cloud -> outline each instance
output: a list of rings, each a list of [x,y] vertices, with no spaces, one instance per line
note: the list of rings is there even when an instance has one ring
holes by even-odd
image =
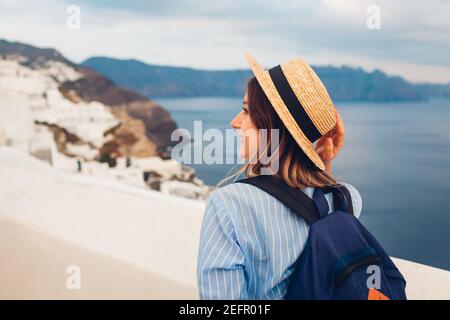
[[[185,66],[212,69],[247,68],[243,53],[244,49],[252,52],[264,66],[270,67],[296,55],[303,55],[309,61],[324,64],[335,63],[353,65],[357,64],[367,69],[377,68],[392,74],[399,74],[413,81],[450,82],[450,2],[442,0],[410,1],[323,0],[319,1],[299,0],[270,1],[248,0],[209,1],[205,0],[125,1],[96,1],[78,0],[70,1],[42,0],[38,2],[0,0],[0,37],[27,42],[39,46],[55,47],[69,58],[77,62],[94,55],[103,55],[122,58],[136,58],[150,63]],[[82,29],[70,31],[66,28],[67,4],[80,5]],[[381,30],[368,30],[366,26],[367,7],[375,3],[381,8]]]

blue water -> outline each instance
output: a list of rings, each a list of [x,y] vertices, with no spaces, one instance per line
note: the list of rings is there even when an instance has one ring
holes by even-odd
[[[450,270],[450,100],[442,100],[419,103],[338,103],[337,106],[344,120],[347,134],[345,146],[333,164],[332,172],[339,178],[354,185],[361,193],[363,200],[363,213],[361,218],[366,227],[379,239],[390,255]],[[171,112],[178,125],[192,131],[194,120],[202,120],[204,129],[217,128],[223,131],[229,127],[229,122],[241,107],[241,98],[211,98],[192,98],[160,99],[156,101]],[[234,165],[215,165],[193,165],[199,177],[209,184],[216,184]]]

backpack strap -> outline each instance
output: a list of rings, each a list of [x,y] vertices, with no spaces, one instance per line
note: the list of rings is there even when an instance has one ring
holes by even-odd
[[[302,190],[290,187],[287,183],[277,176],[271,175],[259,175],[249,178],[245,178],[237,181],[234,183],[244,183],[253,185],[261,189],[270,194],[289,207],[305,220],[308,224],[312,224],[324,216],[328,215],[328,204],[325,199],[324,194],[331,192],[333,193],[334,205],[336,210],[340,209],[346,212],[353,214],[353,208],[350,194],[346,187],[342,185],[326,187],[321,189],[317,188],[316,189],[312,199],[305,194]],[[319,201],[319,199],[325,200],[326,201]],[[316,195],[320,192],[319,196]]]
[[[329,212],[329,205],[324,193],[322,189],[316,188],[315,187],[313,194],[313,200],[317,207],[320,218],[321,219],[327,216]],[[333,195],[333,199],[335,198]]]
[[[338,187],[342,191],[345,196],[346,203],[347,207],[345,208],[347,208],[346,212],[350,213],[353,215],[354,215],[354,211],[351,196],[349,190],[343,185],[342,185]]]
[[[334,205],[335,210],[340,210],[351,214],[354,215],[354,213],[352,201],[350,193],[347,188],[343,185],[339,185],[335,186],[328,186],[321,189],[326,193],[331,192],[333,193]]]
[[[320,219],[320,217],[316,205],[313,200],[302,191],[298,189],[292,188],[280,178],[272,175],[259,175],[257,176],[236,181],[235,183],[244,183],[253,185],[267,192],[292,209],[299,215],[310,225]]]

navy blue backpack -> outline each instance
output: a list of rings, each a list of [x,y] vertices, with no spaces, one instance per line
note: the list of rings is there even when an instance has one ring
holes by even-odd
[[[393,262],[378,242],[353,214],[352,202],[349,191],[342,185],[315,189],[312,199],[299,189],[292,188],[279,178],[268,175],[260,175],[255,177],[243,179],[236,182],[251,184],[269,193],[299,214],[310,226],[307,241],[302,253],[295,263],[295,269],[290,279],[285,299],[292,300],[406,300],[405,290],[406,281]],[[324,194],[333,193],[334,211],[329,214],[329,206]]]

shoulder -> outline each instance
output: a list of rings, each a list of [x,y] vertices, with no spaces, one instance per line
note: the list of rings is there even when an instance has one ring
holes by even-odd
[[[264,191],[255,186],[244,183],[231,183],[215,190],[210,194],[207,200],[206,205],[207,208],[213,206],[218,210],[222,210],[228,214],[233,220],[242,220],[248,218],[256,218],[256,216],[260,214],[262,202],[270,201],[271,196]]]
[[[262,234],[260,230],[262,218],[268,213],[267,207],[268,195],[262,190],[252,185],[241,183],[232,183],[215,190],[210,194],[206,202],[206,206],[204,216],[205,225],[209,225],[209,221],[216,221],[215,224],[220,224],[222,232],[232,238],[237,240],[241,247],[245,248],[258,240],[258,235]]]
[[[352,200],[352,204],[354,209],[354,213],[356,217],[359,217],[361,213],[362,209],[362,198],[359,191],[352,185],[348,183],[342,183],[348,190],[350,194]]]
[[[213,191],[208,198],[208,202],[209,201],[217,203],[221,203],[224,205],[239,205],[248,204],[252,203],[254,199],[258,200],[263,196],[267,196],[267,193],[255,186],[249,184],[243,183],[231,183],[221,187]]]

